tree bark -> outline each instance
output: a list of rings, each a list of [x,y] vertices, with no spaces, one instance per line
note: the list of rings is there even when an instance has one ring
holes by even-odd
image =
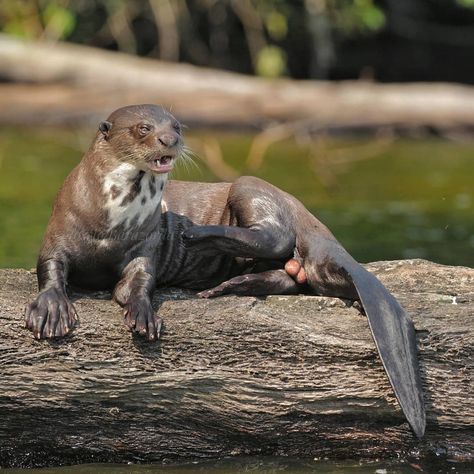
[[[50,124],[59,125],[98,122],[119,106],[135,103],[157,103],[169,108],[185,123],[204,126],[229,126],[258,129],[277,123],[291,122],[298,131],[390,129],[395,131],[433,129],[440,133],[463,130],[472,131],[474,124],[474,87],[449,84],[397,84],[385,85],[359,81],[351,81],[339,83],[319,81],[268,80],[221,71],[134,57],[129,55],[69,44],[29,43],[0,34],[0,78],[12,82],[0,84],[0,124]]]
[[[204,300],[177,289],[158,290],[154,302],[164,320],[164,332],[159,343],[148,343],[130,335],[122,324],[119,307],[110,301],[108,293],[72,294],[82,325],[67,339],[54,341],[36,341],[22,325],[23,308],[36,294],[35,275],[25,270],[0,270],[0,466],[39,466],[86,462],[153,462],[165,459],[209,458],[241,454],[273,454],[337,458],[424,457],[434,453],[456,459],[474,460],[474,402],[472,397],[474,286],[474,269],[444,266],[420,260],[373,263],[367,266],[391,289],[412,316],[416,326],[427,410],[427,431],[424,440],[415,440],[398,406],[375,349],[365,317],[339,299],[307,296],[232,297]]]

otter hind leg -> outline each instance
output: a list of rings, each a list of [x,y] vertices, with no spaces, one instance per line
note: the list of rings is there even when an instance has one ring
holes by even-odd
[[[271,270],[259,273],[254,273],[242,275],[232,278],[213,288],[197,293],[201,298],[208,298],[220,296],[227,294],[243,295],[250,296],[262,296],[274,294],[297,294],[302,291],[300,286],[283,269]]]
[[[187,229],[182,235],[183,244],[191,250],[200,252],[204,255],[213,255],[224,254],[237,257],[267,259],[282,259],[292,256],[296,243],[296,234],[292,221],[292,216],[294,212],[290,199],[281,191],[269,184],[257,178],[249,177],[241,177],[234,182],[230,189],[226,205],[232,217],[232,221],[239,225],[215,225],[193,226]]]
[[[198,252],[202,255],[218,255],[222,253],[233,256],[247,258],[272,259],[281,259],[289,256],[293,253],[294,243],[294,237],[289,233],[282,237],[280,233],[271,228],[260,226],[242,227],[218,225],[210,225],[208,226],[193,226],[184,231],[182,235],[183,244],[191,251]]]

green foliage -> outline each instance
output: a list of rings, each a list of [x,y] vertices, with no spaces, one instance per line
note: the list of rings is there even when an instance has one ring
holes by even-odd
[[[457,0],[457,3],[467,8],[474,8],[474,0]]]
[[[0,22],[1,30],[11,35],[23,37],[31,39],[39,36],[42,30],[41,25],[38,20],[38,11],[32,3],[24,0],[20,0],[18,1],[5,1],[0,3]]]
[[[51,1],[42,12],[42,18],[45,25],[45,31],[49,32],[49,36],[60,39],[67,38],[74,29],[76,22],[75,13],[56,4]]]
[[[68,2],[62,2],[51,0],[44,0],[36,2],[25,0],[17,1],[5,1],[0,4],[0,29],[6,33],[21,37],[30,39],[39,38],[46,38],[54,40],[62,39],[66,39],[74,29],[76,22],[76,12],[72,9],[68,8],[61,3],[68,5]]]
[[[380,30],[385,24],[385,15],[382,9],[376,5],[373,0],[332,0],[330,11],[334,19],[334,23],[336,28],[346,35],[350,35],[356,32],[372,32]]]
[[[114,21],[113,17],[118,10],[123,11],[125,15],[121,20],[131,25],[136,17],[146,17],[154,22],[149,1],[127,2],[123,0],[97,0],[87,3],[87,9],[84,2],[68,0],[14,0],[0,2],[0,31],[28,38],[46,37],[55,40],[69,38],[82,14],[87,11],[87,15],[99,17],[106,12],[104,27],[106,35],[109,23]],[[328,16],[334,29],[350,35],[363,31],[375,31],[383,27],[385,20],[384,12],[371,0],[322,0],[315,2],[308,0],[299,5],[289,0],[250,0],[242,3],[247,10],[247,18],[254,18],[249,25],[243,25],[251,28],[255,28],[255,18],[259,18],[268,35],[270,42],[278,42],[288,37],[289,24],[288,19],[290,15],[302,18],[312,15],[312,6],[317,5],[319,13]],[[187,22],[183,0],[168,0],[174,9],[179,25],[189,31],[180,31],[181,35],[191,35],[193,29]],[[196,0],[187,2],[188,13],[203,12],[208,18],[210,27],[214,22],[213,2],[201,2]],[[219,3],[225,6],[229,14],[235,14],[232,0],[223,0]],[[474,0],[457,0],[461,5],[474,6]],[[78,37],[79,42],[89,42],[89,37]],[[275,53],[262,52],[263,56],[270,54],[276,57]],[[245,23],[244,17],[238,17]]]
[[[254,73],[266,77],[278,77],[288,73],[288,56],[302,48],[301,42],[306,38],[313,42],[317,51],[323,41],[328,42],[322,49],[335,50],[335,36],[349,38],[378,31],[385,25],[384,12],[375,4],[375,0],[303,0],[296,2],[289,0],[224,0],[214,1],[192,0],[145,0],[130,2],[123,0],[14,0],[10,1],[0,0],[0,31],[29,39],[67,40],[131,52],[138,52],[160,58],[163,37],[172,42],[170,50],[178,52],[173,60],[182,60],[201,65],[225,66],[238,70],[251,62]],[[174,16],[174,21],[159,19],[164,3]],[[327,32],[322,36],[309,25],[325,25]],[[457,0],[465,5],[472,4],[474,0]],[[293,25],[299,25],[302,31],[295,32]],[[219,36],[219,41],[211,40]]]
[[[277,41],[284,39],[287,35],[288,31],[288,25],[287,18],[281,13],[273,9],[265,18],[265,25],[268,32],[271,38]]]
[[[264,77],[279,77],[285,72],[286,66],[286,56],[284,51],[280,48],[276,46],[266,46],[259,51],[257,63],[257,74]]]

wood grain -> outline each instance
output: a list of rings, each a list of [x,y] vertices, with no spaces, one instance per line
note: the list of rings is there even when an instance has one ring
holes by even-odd
[[[35,275],[25,270],[0,270],[0,466],[39,466],[86,462],[148,462],[195,458],[211,458],[242,454],[273,454],[337,458],[366,458],[406,456],[413,458],[435,455],[464,460],[474,459],[473,347],[474,343],[474,269],[443,266],[420,260],[379,262],[367,265],[395,294],[413,318],[417,330],[427,409],[427,434],[421,442],[413,437],[400,411],[379,360],[364,316],[338,299],[306,296],[228,297],[209,300],[196,299],[193,294],[176,289],[158,290],[154,302],[165,322],[163,338],[157,343],[146,343],[128,333],[122,323],[120,310],[107,293],[72,294],[82,324],[64,341],[37,341],[22,327],[23,309],[36,293]]]

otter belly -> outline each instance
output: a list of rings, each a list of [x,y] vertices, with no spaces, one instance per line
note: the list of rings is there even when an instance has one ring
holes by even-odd
[[[115,272],[113,268],[105,266],[100,267],[96,266],[92,272],[78,268],[71,271],[69,279],[71,285],[80,288],[90,290],[113,290],[119,279],[119,274]]]
[[[130,260],[129,251],[129,245],[124,245],[124,241],[118,241],[111,239],[94,239],[91,242],[83,243],[82,248],[76,252],[71,252],[70,256],[69,271],[69,280],[72,285],[85,289],[96,290],[112,290],[121,277],[121,272]]]

